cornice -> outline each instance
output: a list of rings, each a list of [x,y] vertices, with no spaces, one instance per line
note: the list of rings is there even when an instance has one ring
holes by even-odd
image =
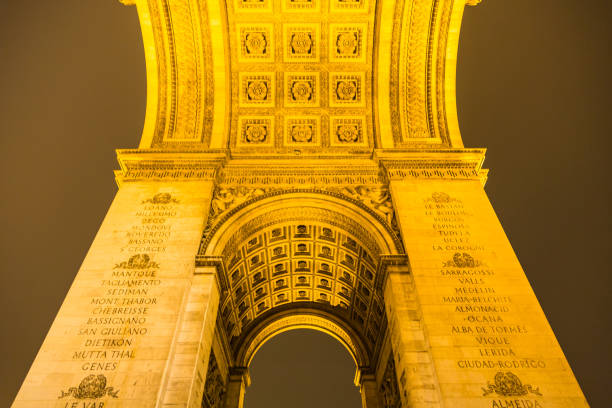
[[[487,170],[482,168],[486,149],[445,149],[433,148],[428,150],[416,149],[403,149],[375,150],[372,155],[354,158],[350,156],[329,158],[315,157],[298,159],[285,157],[274,159],[256,157],[236,159],[230,159],[229,151],[225,149],[196,151],[188,150],[183,151],[155,149],[126,149],[116,150],[120,169],[115,172],[118,185],[127,181],[158,180],[213,180],[220,185],[249,185],[253,186],[300,187],[324,185],[385,185],[391,180],[410,178],[445,179],[477,179],[486,182]]]
[[[115,171],[115,176],[118,186],[124,182],[148,180],[214,180],[219,169],[227,159],[227,153],[221,150],[217,151],[185,152],[167,151],[152,149],[119,149],[117,154],[120,170]]]
[[[379,150],[375,152],[374,158],[386,172],[388,180],[400,180],[412,178],[441,179],[472,179],[479,180],[484,184],[487,178],[488,170],[481,168],[484,162],[486,149],[437,149],[425,150],[395,149],[393,150]]]

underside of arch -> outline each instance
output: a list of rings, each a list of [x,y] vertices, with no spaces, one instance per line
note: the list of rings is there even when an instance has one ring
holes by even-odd
[[[255,351],[267,338],[278,330],[287,330],[293,327],[307,326],[327,332],[340,340],[351,352],[359,367],[369,366],[380,350],[386,328],[386,319],[382,294],[384,271],[382,259],[386,256],[398,253],[397,238],[383,221],[356,204],[340,197],[311,191],[291,191],[246,201],[234,211],[219,219],[208,231],[200,251],[200,260],[217,259],[222,265],[218,272],[222,290],[218,320],[230,346],[235,364],[247,364]]]
[[[184,0],[129,0],[137,5],[143,34],[147,67],[147,110],[140,148],[189,149],[197,148],[228,149],[240,154],[292,154],[296,148],[304,152],[316,153],[323,149],[332,154],[411,146],[426,149],[433,147],[463,147],[457,124],[455,104],[455,69],[459,29],[466,0],[340,0],[297,2],[289,0],[234,0],[220,1]],[[307,110],[307,114],[292,112],[296,108]]]
[[[257,351],[269,340],[279,334],[287,331],[299,329],[310,329],[319,331],[327,334],[339,341],[348,351],[355,363],[356,367],[355,383],[358,384],[360,368],[369,367],[371,363],[369,357],[370,353],[359,334],[351,324],[326,310],[314,305],[305,304],[298,306],[285,308],[279,312],[265,316],[258,320],[252,328],[240,338],[236,345],[235,353],[236,365],[242,367],[248,367]]]

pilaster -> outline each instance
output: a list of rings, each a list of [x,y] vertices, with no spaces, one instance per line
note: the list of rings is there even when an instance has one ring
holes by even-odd
[[[13,405],[17,407],[63,407],[82,406],[82,401],[93,401],[97,407],[113,404],[134,407],[156,407],[164,385],[178,377],[176,369],[183,355],[177,352],[185,341],[198,334],[198,328],[187,327],[203,310],[194,310],[205,305],[206,297],[214,299],[214,278],[201,275],[194,277],[195,258],[210,205],[213,183],[211,178],[203,177],[179,180],[160,177],[143,179],[125,178],[115,198]],[[191,396],[194,384],[183,384]],[[196,364],[192,361],[189,375],[193,378]],[[203,313],[216,314],[212,306]]]
[[[417,304],[421,313],[413,316],[409,310],[395,313],[399,322],[390,322],[391,331],[395,325],[418,325],[421,321],[424,337],[415,339],[429,348],[444,407],[583,407],[588,406],[580,389],[485,193],[480,178],[416,178],[398,171],[390,173],[390,188],[407,255],[410,260],[410,275],[403,273],[390,273],[385,300],[391,306]],[[409,293],[414,293],[414,299],[401,299]],[[397,369],[400,382],[404,373]],[[398,365],[404,364],[400,355]],[[401,287],[412,287],[412,291]]]

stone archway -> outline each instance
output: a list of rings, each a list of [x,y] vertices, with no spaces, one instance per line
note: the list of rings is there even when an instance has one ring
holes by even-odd
[[[308,328],[322,331],[338,339],[349,351],[356,363],[355,385],[360,386],[363,402],[368,408],[381,406],[380,379],[387,365],[380,363],[391,355],[387,335],[387,320],[383,296],[387,259],[401,257],[401,248],[391,226],[374,212],[340,194],[302,190],[258,195],[221,214],[208,225],[198,259],[200,265],[215,263],[221,290],[215,332],[220,346],[213,348],[211,361],[222,361],[227,368],[226,393],[218,401],[228,408],[241,406],[245,387],[249,384],[248,366],[255,352],[267,340],[280,332],[297,328]]]

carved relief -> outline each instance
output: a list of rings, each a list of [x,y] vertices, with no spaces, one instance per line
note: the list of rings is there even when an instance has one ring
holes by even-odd
[[[142,201],[143,204],[149,203],[154,204],[163,204],[178,203],[180,202],[169,193],[157,193],[159,194],[155,194],[152,198],[148,199]]]
[[[223,168],[219,173],[218,183],[227,185],[244,184],[282,187],[289,189],[299,186],[310,185],[330,186],[363,184],[367,185],[386,184],[386,179],[377,166],[356,166],[350,165],[329,167],[325,168],[315,165],[295,167],[271,166],[254,173],[252,166],[232,166]]]
[[[315,145],[319,143],[319,117],[312,116],[310,117],[306,116],[294,117],[286,117],[285,122],[285,130],[286,134],[285,141],[286,145]]]
[[[215,189],[211,205],[211,211],[209,218],[212,222],[220,216],[241,204],[255,197],[263,195],[271,189],[246,186],[240,186],[238,187],[227,187]]]
[[[273,144],[274,132],[274,117],[268,116],[251,116],[247,117],[239,117],[239,136],[238,145],[247,146],[258,146],[256,145],[264,146]]]
[[[284,52],[284,59],[288,62],[301,62],[305,61],[312,62],[317,62],[319,59],[319,40],[320,24],[286,24],[283,26],[285,43]]]
[[[330,144],[333,146],[360,145],[365,145],[367,142],[364,136],[364,118],[360,117],[340,116],[332,116],[330,119]]]
[[[270,73],[240,73],[240,104],[246,106],[251,106],[274,107],[274,75]]]
[[[388,187],[384,186],[370,186],[361,185],[357,186],[349,186],[340,188],[338,191],[362,203],[377,213],[391,226],[394,222],[394,211],[390,193]]]
[[[330,61],[338,61],[365,62],[364,40],[366,38],[366,30],[367,24],[356,23],[351,25],[339,24],[329,24],[330,34]]]
[[[201,408],[222,408],[226,390],[225,384],[223,380],[213,351],[211,350],[207,372],[202,403]]]
[[[319,73],[293,72],[289,73],[285,73],[285,86],[286,90],[285,95],[285,105],[291,107],[298,107],[319,106],[319,98],[318,85],[320,81],[319,78]]]
[[[261,154],[311,153],[317,148],[331,147],[330,154],[341,154],[343,149],[365,148],[370,144],[372,125],[372,110],[365,109],[372,94],[371,65],[366,64],[373,48],[366,45],[374,39],[369,29],[375,18],[375,13],[367,13],[372,4],[369,0],[335,0],[323,7],[320,0],[280,0],[273,5],[271,1],[261,1],[234,0],[236,6],[228,8],[228,27],[236,32],[230,36],[232,81],[237,85],[231,91],[231,116],[229,122],[230,146],[243,149],[239,154],[244,154],[248,148],[257,148]],[[254,129],[260,135],[266,132],[266,140],[247,138],[242,118],[264,115],[276,120],[275,133],[262,126]],[[347,119],[358,117],[331,132],[331,116]],[[308,118],[303,124],[286,126],[289,118],[294,119],[299,115]],[[304,12],[307,18],[299,18],[296,12]],[[317,124],[310,123],[312,117],[317,117]],[[295,149],[296,145],[305,150]]]
[[[393,357],[394,356],[390,355],[387,364],[384,375],[383,375],[380,386],[379,391],[384,408],[401,408],[401,400],[398,386]]]
[[[522,383],[518,376],[509,371],[505,373],[500,371],[495,374],[494,383],[488,382],[486,388],[482,388],[484,397],[490,394],[495,393],[500,396],[507,397],[523,396],[531,393],[542,397],[542,395],[538,387],[534,387],[531,385]]]
[[[468,253],[462,253],[456,252],[451,260],[443,262],[443,267],[471,268],[478,267],[484,264],[480,261],[475,259]]]
[[[363,93],[363,85],[365,77],[365,73],[355,72],[346,72],[344,73],[330,73],[329,88],[330,86],[330,97],[329,102],[330,106],[365,107],[365,99]]]
[[[237,25],[240,47],[238,55],[238,59],[243,62],[251,62],[255,61],[270,62],[274,62],[274,47],[273,26],[270,24],[262,24],[258,25],[248,24]]]
[[[57,399],[65,398],[70,396],[77,399],[95,399],[103,397],[107,395],[113,398],[118,398],[119,390],[116,390],[112,387],[107,387],[107,380],[104,374],[95,375],[94,373],[83,378],[78,387],[70,387],[68,391],[61,391],[61,395]]]
[[[113,269],[140,269],[159,268],[159,264],[151,260],[149,254],[138,254],[131,256],[128,260],[115,265]]]

